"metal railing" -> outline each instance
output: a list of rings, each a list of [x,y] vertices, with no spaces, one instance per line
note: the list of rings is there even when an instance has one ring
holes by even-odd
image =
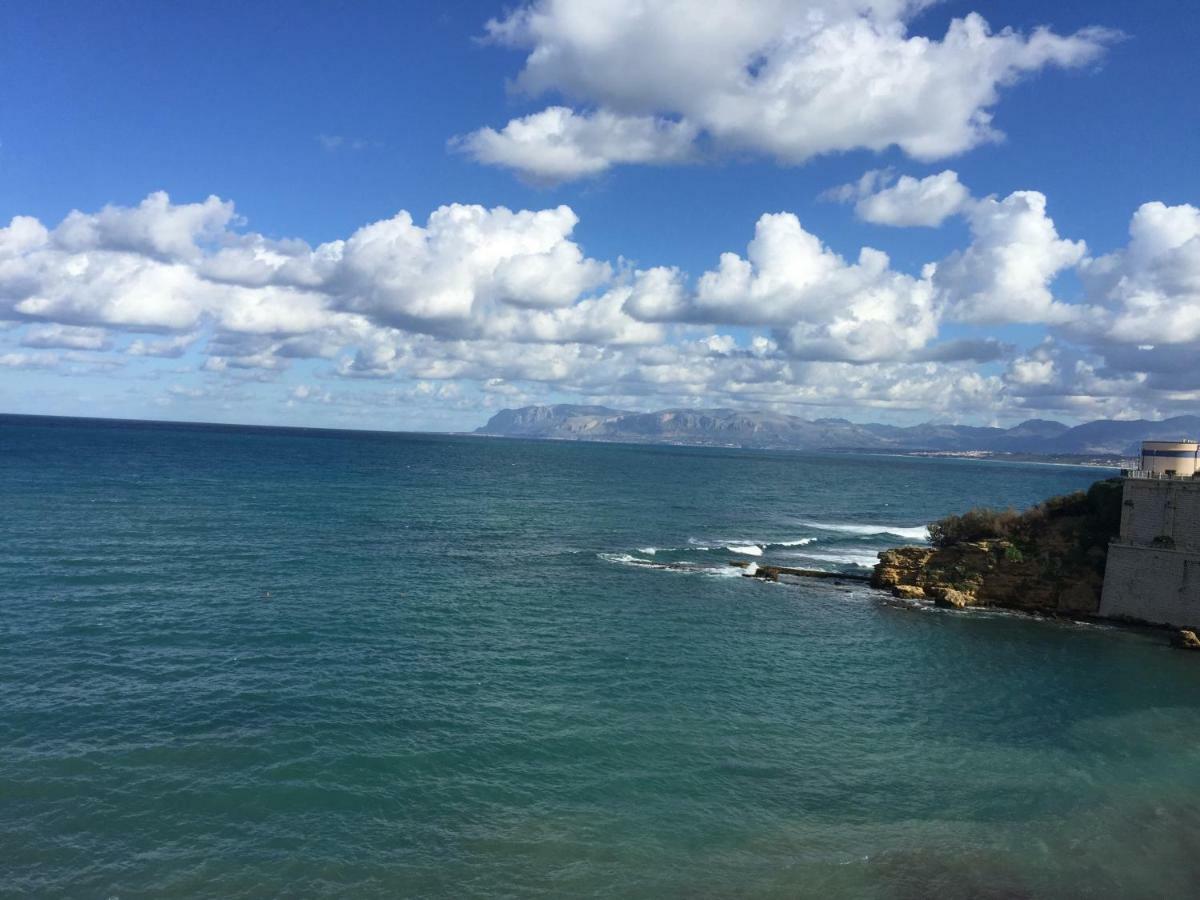
[[[1169,473],[1161,473],[1139,468],[1121,468],[1121,476],[1127,478],[1163,480],[1193,481],[1200,480],[1200,473],[1193,475],[1181,475]]]

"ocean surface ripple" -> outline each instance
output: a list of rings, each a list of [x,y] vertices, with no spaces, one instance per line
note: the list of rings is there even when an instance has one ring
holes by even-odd
[[[1002,615],[903,611],[851,582],[779,585],[737,577],[735,559],[861,573],[881,548],[924,539],[923,523],[978,503],[1024,506],[1107,474],[1083,469],[954,461],[211,427],[0,420],[0,894],[45,897],[1009,897],[1190,897],[1200,869],[1200,668],[1147,633]]]

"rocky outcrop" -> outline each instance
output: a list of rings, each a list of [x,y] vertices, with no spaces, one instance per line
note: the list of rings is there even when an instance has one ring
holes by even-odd
[[[1035,613],[1062,615],[1097,615],[1108,543],[1120,527],[1120,481],[1106,481],[1095,484],[1089,491],[1053,499],[1022,514],[981,510],[939,521],[930,528],[935,546],[897,548],[881,553],[870,583],[905,599],[928,599],[941,606],[961,609],[976,606],[1001,607]]]
[[[1186,629],[1181,629],[1172,636],[1171,645],[1177,649],[1192,650],[1200,650],[1200,638],[1194,630]]]

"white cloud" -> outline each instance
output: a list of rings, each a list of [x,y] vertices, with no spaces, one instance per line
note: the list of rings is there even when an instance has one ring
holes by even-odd
[[[1106,340],[1121,344],[1175,345],[1200,341],[1200,209],[1191,205],[1168,206],[1160,202],[1142,204],[1133,216],[1129,227],[1130,241],[1126,248],[1114,253],[1085,261],[1081,268],[1087,298],[1096,305],[1097,315],[1091,322],[1081,324],[1081,332],[1101,333]]]
[[[173,384],[166,389],[169,395],[176,397],[180,397],[192,399],[198,399],[207,396],[209,392],[205,388],[178,384]]]
[[[1024,357],[1012,361],[1008,369],[1008,377],[1012,383],[1024,387],[1041,386],[1053,383],[1057,374],[1053,360]]]
[[[969,245],[914,275],[896,270],[885,253],[868,247],[845,259],[787,212],[763,215],[744,251],[726,253],[696,279],[671,265],[636,269],[591,258],[573,238],[578,218],[567,206],[531,211],[449,204],[434,211],[422,225],[405,211],[318,246],[241,231],[227,201],[187,205],[187,217],[152,198],[134,209],[72,214],[71,237],[26,216],[0,229],[0,319],[17,321],[0,348],[0,366],[86,375],[136,356],[178,357],[195,344],[212,384],[274,380],[297,359],[311,359],[311,395],[282,397],[296,404],[321,399],[320,378],[336,375],[435,385],[412,397],[461,407],[546,397],[623,398],[643,406],[722,404],[825,414],[851,407],[957,418],[1039,409],[1078,415],[1173,409],[1200,399],[1194,361],[1199,356],[1200,211],[1190,206],[1145,205],[1133,216],[1128,247],[1088,260],[1083,243],[1060,238],[1040,193],[1020,191],[961,204],[973,235]],[[1018,354],[971,323],[1026,321],[1048,326],[1056,341]],[[923,205],[928,180],[907,182],[876,173],[853,187],[852,198],[878,197],[893,189],[893,208]],[[1080,273],[1084,296],[1070,305],[1053,296],[1054,278],[1074,266]],[[126,211],[138,222],[149,210],[169,223],[170,241],[124,226]],[[938,340],[944,322],[966,323],[966,332]],[[994,375],[974,371],[975,362],[995,363]],[[338,392],[331,407],[355,394]]]
[[[585,292],[607,281],[612,271],[607,264],[586,258],[569,236],[578,219],[567,206],[533,212],[454,204],[435,210],[424,227],[415,224],[407,212],[361,228],[338,247],[337,260],[326,285],[341,307],[412,330],[451,334],[481,333],[490,316],[505,317],[505,307],[550,310],[570,306]]]
[[[697,134],[696,127],[686,122],[675,122],[660,117],[619,115],[606,110],[580,114],[566,107],[554,106],[537,113],[510,121],[499,131],[486,127],[450,143],[483,163],[514,169],[536,182],[551,184],[597,174],[621,163],[685,163],[694,156],[693,143]]]
[[[938,227],[949,217],[965,210],[970,202],[970,193],[958,179],[957,172],[946,170],[919,180],[909,176],[901,176],[895,184],[873,191],[868,191],[858,199],[854,210],[860,219],[876,224],[903,227],[915,226]]]
[[[857,181],[836,186],[822,192],[819,196],[820,200],[842,203],[848,203],[877,192],[883,189],[896,180],[894,169],[886,169],[874,169],[866,171]]]
[[[1116,370],[1100,366],[1083,350],[1048,338],[1039,345],[1011,361],[1003,376],[1007,392],[1016,406],[1036,410],[1051,410],[1057,414],[1083,418],[1128,418],[1143,415],[1156,418],[1162,416],[1158,405],[1170,401],[1168,395],[1154,386],[1145,372]]]
[[[95,215],[72,211],[54,231],[53,240],[59,248],[72,253],[101,249],[132,252],[166,260],[197,258],[202,253],[200,243],[217,238],[234,219],[234,205],[211,195],[203,203],[172,204],[167,193],[160,191],[147,196],[136,208],[107,206]]]
[[[626,309],[633,315],[649,320],[669,319],[728,325],[769,326],[776,330],[780,343],[797,357],[863,362],[904,357],[936,337],[937,324],[929,281],[893,271],[886,253],[863,247],[856,262],[849,263],[804,229],[795,214],[766,214],[759,219],[745,257],[729,252],[722,254],[717,268],[701,275],[692,294],[686,291],[680,271],[660,268],[639,273]]]
[[[133,356],[168,358],[178,358],[182,356],[189,346],[197,340],[198,334],[184,334],[157,340],[149,340],[140,338],[133,340],[126,349],[126,353]]]
[[[68,326],[51,323],[29,326],[21,340],[21,346],[36,348],[86,350],[96,351],[108,349],[113,345],[105,329],[97,328]]]
[[[287,401],[287,405],[291,406],[298,402],[330,404],[334,401],[332,393],[319,387],[306,384],[296,386],[291,392]]]
[[[1007,29],[995,33],[977,13],[953,20],[941,39],[908,34],[908,23],[929,1],[855,2],[851,0],[714,0],[700,5],[682,0],[648,4],[637,0],[534,0],[486,26],[491,40],[529,51],[516,85],[533,96],[555,91],[596,110],[583,116],[558,106],[512,122],[499,131],[483,129],[466,138],[463,145],[483,161],[506,165],[533,177],[558,180],[592,174],[620,162],[669,161],[686,154],[685,138],[706,133],[720,149],[755,151],[794,165],[824,153],[896,146],[920,161],[945,158],[999,137],[991,115],[1002,87],[1048,66],[1074,68],[1096,61],[1115,34],[1095,27],[1065,36],[1040,28],[1027,36]],[[621,136],[615,122],[630,123],[630,140]],[[669,126],[670,140],[658,133]]]
[[[968,215],[973,241],[967,249],[955,252],[937,266],[932,279],[939,301],[945,305],[949,316],[962,321],[987,324],[1010,323],[1064,323],[1076,317],[1081,310],[1055,300],[1050,286],[1059,273],[1080,263],[1086,252],[1085,242],[1060,239],[1053,222],[1046,213],[1046,197],[1037,191],[1017,191],[1001,200],[991,197],[972,203]]]
[[[19,352],[0,353],[0,367],[19,369],[35,369],[39,368],[50,369],[57,367],[60,361],[59,355],[51,352],[35,352],[31,353]]]
[[[22,216],[0,230],[0,314],[73,326],[117,326],[138,330],[194,331],[206,321],[226,332],[282,336],[340,331],[355,337],[367,326],[391,325],[448,337],[494,337],[523,341],[608,340],[620,343],[658,339],[659,331],[622,313],[623,296],[594,293],[613,278],[610,264],[588,258],[570,237],[578,218],[568,207],[518,212],[455,204],[436,209],[422,227],[406,212],[359,229],[347,238],[313,248],[299,240],[278,241],[232,231],[233,205],[217,199],[176,207],[157,193],[134,209],[108,207],[96,216],[73,211],[55,230]],[[148,222],[155,217],[164,224],[161,236]]]

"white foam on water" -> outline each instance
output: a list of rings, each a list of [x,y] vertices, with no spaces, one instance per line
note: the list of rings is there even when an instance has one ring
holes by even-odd
[[[645,564],[645,561],[639,560],[635,557],[627,553],[600,553],[596,555],[601,559],[610,562],[629,564]]]
[[[743,573],[750,570],[729,566],[724,566],[720,567],[698,567],[691,571],[708,576],[725,578],[734,577],[742,577]]]
[[[764,551],[762,547],[755,544],[727,544],[725,548],[732,552],[744,555],[755,556],[762,556]]]
[[[683,566],[655,562],[626,553],[600,553],[596,555],[601,559],[610,562],[642,569],[648,569],[664,571],[686,571]]]
[[[681,563],[659,563],[634,556],[628,553],[621,553],[601,552],[596,556],[605,561],[637,568],[686,574],[693,574],[717,577],[740,577],[745,570],[727,565],[700,565]]]
[[[696,538],[688,538],[689,547],[684,548],[669,548],[667,549],[706,551],[723,549],[744,555],[761,556],[766,548],[775,547],[800,547],[816,542],[819,538],[813,536],[786,540],[771,540],[754,538],[750,539],[738,539],[730,540],[718,538],[710,542],[702,541]],[[654,552],[655,548],[646,548],[638,552]]]
[[[647,555],[656,555],[658,548],[652,547],[646,547],[644,548],[639,548],[637,552]]]
[[[878,562],[878,557],[873,553],[847,551],[843,553],[806,553],[803,557],[839,564],[849,564],[869,569],[874,567]]]
[[[816,541],[816,537],[805,537],[793,540],[770,542],[769,546],[792,547],[805,546]]]
[[[883,535],[894,535],[902,538],[924,541],[928,539],[928,526],[899,526],[876,524],[863,524],[841,523],[837,524],[810,522],[804,522],[805,526],[828,531],[868,536]]]

